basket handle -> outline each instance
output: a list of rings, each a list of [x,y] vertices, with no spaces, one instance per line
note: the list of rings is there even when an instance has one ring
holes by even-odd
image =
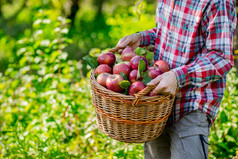
[[[132,104],[134,106],[136,106],[139,102],[142,97],[146,95],[152,90],[154,90],[159,83],[159,82],[153,85],[146,85],[148,86],[136,94],[135,95],[136,98]],[[177,93],[179,89],[178,86],[174,95],[172,95],[173,99]]]
[[[135,94],[136,99],[134,101],[132,104],[133,106],[137,105],[139,101],[141,98],[142,97],[146,95],[152,90],[156,88],[156,87],[159,83],[159,82],[153,85],[147,85],[146,88],[145,88],[139,92]]]

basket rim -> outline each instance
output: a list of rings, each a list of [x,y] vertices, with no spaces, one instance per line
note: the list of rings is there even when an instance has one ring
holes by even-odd
[[[98,93],[99,94],[107,98],[109,98],[119,102],[122,101],[127,103],[130,104],[134,102],[136,98],[134,94],[134,96],[127,95],[120,93],[112,91],[102,86],[96,81],[95,76],[95,69],[92,69],[90,75],[90,82],[92,89]],[[165,100],[173,100],[173,96],[169,94],[159,94],[161,95],[151,96],[144,96],[140,98],[140,100],[139,104],[159,102],[161,101],[162,102]]]

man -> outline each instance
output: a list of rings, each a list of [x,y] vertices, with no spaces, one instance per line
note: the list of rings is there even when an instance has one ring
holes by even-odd
[[[232,53],[233,37],[236,26],[236,13],[234,0],[158,0],[156,12],[156,27],[150,30],[144,31],[127,36],[123,38],[118,42],[117,47],[119,54],[127,46],[134,48],[141,46],[155,45],[155,51],[154,60],[164,60],[168,62],[172,70],[161,75],[151,81],[148,85],[159,83],[154,91],[156,94],[163,93],[175,94],[177,87],[179,88],[174,104],[173,110],[163,134],[155,140],[144,143],[144,154],[146,159],[165,159],[169,158],[176,159],[202,159],[208,157],[208,142],[209,128],[215,119],[224,93],[226,82],[226,75],[234,64]]]

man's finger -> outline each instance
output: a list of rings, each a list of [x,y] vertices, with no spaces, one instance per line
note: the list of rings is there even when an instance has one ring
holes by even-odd
[[[163,76],[157,76],[156,78],[150,81],[147,85],[155,85],[159,83],[161,81],[162,77]]]
[[[127,37],[128,36],[124,37],[118,41],[117,45],[115,46],[118,47],[119,47],[120,44],[124,42],[127,38]]]
[[[128,39],[126,39],[121,43],[118,45],[116,46],[119,48],[124,48],[130,43],[130,39],[126,38]]]
[[[164,83],[167,82],[163,80],[163,81],[160,82],[154,90],[154,93],[157,94],[167,94],[174,95],[176,90],[174,90],[174,89],[169,87],[167,84],[168,83]]]
[[[117,51],[120,55],[123,51],[123,49],[120,49]]]
[[[166,87],[165,87],[159,83],[155,89],[154,88],[154,93],[157,94],[169,94],[169,92],[168,92]]]

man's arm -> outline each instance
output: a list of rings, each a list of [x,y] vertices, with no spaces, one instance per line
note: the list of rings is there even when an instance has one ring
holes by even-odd
[[[119,41],[116,47],[118,49],[118,53],[122,53],[123,49],[127,47],[128,46],[133,47],[131,48],[135,49],[140,46],[147,46],[151,44],[154,45],[156,37],[156,33],[157,29],[155,28],[153,29],[144,31],[137,33],[132,34],[124,37],[121,39]]]
[[[197,58],[193,63],[186,65],[173,69],[177,79],[178,85],[180,88],[189,84],[200,87],[217,80],[223,77],[227,74],[234,64],[232,52],[233,41],[233,37],[236,26],[236,12],[235,7],[232,1],[228,0],[221,0],[213,3],[207,13],[204,17],[202,21],[202,28],[206,35],[206,46],[209,51],[206,56]]]
[[[154,45],[155,43],[156,36],[157,30],[156,26],[155,28],[148,30],[140,32],[141,36],[141,39],[140,46],[145,46]]]

